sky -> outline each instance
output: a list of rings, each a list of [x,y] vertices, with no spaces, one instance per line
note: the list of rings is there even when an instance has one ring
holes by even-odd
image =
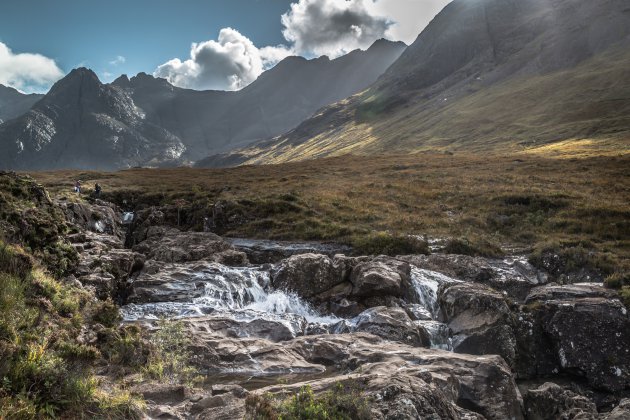
[[[177,86],[194,89],[238,90],[252,82],[264,71],[289,55],[299,55],[309,58],[325,55],[335,58],[357,48],[366,49],[377,39],[384,38],[411,44],[430,20],[451,0],[150,0],[3,0],[0,4],[0,83],[27,93],[47,91],[51,85],[75,67],[88,67],[95,71],[103,82],[110,82],[122,74],[134,75],[142,71],[165,79]]]

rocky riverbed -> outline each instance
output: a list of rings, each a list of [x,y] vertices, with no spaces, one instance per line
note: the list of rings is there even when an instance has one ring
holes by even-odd
[[[154,330],[161,318],[182,320],[190,337],[194,366],[207,377],[206,386],[195,388],[174,385],[136,384],[134,389],[148,401],[147,418],[231,419],[244,417],[246,396],[294,393],[306,383],[318,394],[340,383],[357,382],[370,404],[371,417],[394,419],[556,419],[630,419],[630,331],[630,317],[615,293],[596,283],[552,284],[547,274],[532,267],[523,255],[494,259],[442,254],[398,256],[349,256],[349,249],[332,245],[272,243],[268,241],[226,240],[210,232],[183,232],[165,225],[158,208],[138,213],[132,226],[120,226],[121,213],[114,205],[97,200],[93,205],[59,202],[68,220],[79,228],[69,239],[80,253],[79,269],[68,281],[94,288],[101,299],[111,298],[120,304],[125,323],[134,323]]]

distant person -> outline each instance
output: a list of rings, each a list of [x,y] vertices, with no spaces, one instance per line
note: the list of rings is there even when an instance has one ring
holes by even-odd
[[[79,180],[77,180],[75,184],[75,188],[74,189],[76,193],[80,194],[81,192],[81,181]]]
[[[100,184],[96,183],[94,189],[94,195],[97,199],[98,198],[100,197],[102,188],[101,188]]]

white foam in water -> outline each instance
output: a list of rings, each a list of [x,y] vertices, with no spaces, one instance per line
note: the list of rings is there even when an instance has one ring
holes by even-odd
[[[429,311],[433,320],[437,320],[439,313],[439,306],[437,296],[438,289],[441,284],[447,284],[459,281],[440,273],[424,269],[412,267],[411,274],[411,278],[416,294],[417,303],[421,305],[427,310]]]
[[[310,323],[314,323],[331,324],[339,321],[339,318],[332,316],[322,316],[312,309],[309,304],[303,301],[300,297],[295,294],[276,290],[269,294],[265,294],[263,298],[255,301],[247,306],[246,309],[254,310],[260,312],[266,313],[281,314],[287,313],[299,315],[303,317]]]
[[[200,271],[192,275],[193,279],[182,281],[187,282],[204,282],[204,295],[187,302],[166,302],[126,305],[121,309],[125,320],[156,319],[163,317],[172,317],[176,318],[201,316],[210,314],[223,315],[242,320],[265,319],[286,322],[293,330],[298,316],[310,323],[331,324],[339,321],[339,318],[332,316],[321,316],[297,295],[277,290],[268,292],[265,288],[270,284],[269,273],[255,268],[234,268],[216,264],[201,266]]]

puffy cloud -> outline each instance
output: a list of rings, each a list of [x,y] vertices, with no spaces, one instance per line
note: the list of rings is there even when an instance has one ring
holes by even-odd
[[[50,85],[64,76],[62,71],[53,60],[42,55],[29,53],[13,53],[8,46],[0,41],[0,84],[13,87],[24,92],[36,92],[45,91]]]
[[[383,38],[411,43],[428,23],[450,0],[296,0],[281,18],[284,36],[290,46],[281,45],[257,48],[252,41],[233,28],[225,28],[220,31],[218,39],[192,44],[190,58],[184,61],[175,58],[159,66],[153,76],[166,78],[172,84],[181,87],[199,89],[238,90],[253,82],[262,73],[289,55],[319,56],[324,55],[334,58],[358,48],[365,49],[378,39]]]
[[[110,65],[115,66],[122,64],[123,64],[126,62],[126,58],[124,56],[118,55],[115,59],[109,62]]]
[[[283,34],[287,41],[291,42],[295,51],[305,55],[328,55],[332,57],[336,57],[358,48],[364,49],[370,46],[376,39],[383,38],[394,22],[385,15],[374,14],[374,4],[372,0],[300,0],[290,5],[290,10],[282,16],[281,20],[284,27]]]
[[[220,31],[217,41],[213,40],[200,43],[193,43],[191,48],[190,59],[183,62],[177,58],[159,66],[154,73],[155,76],[165,78],[174,85],[187,88],[202,89],[238,90],[254,81],[264,70],[266,62],[277,60],[285,53],[281,47],[270,47],[260,50],[246,37],[233,28],[225,28]]]

